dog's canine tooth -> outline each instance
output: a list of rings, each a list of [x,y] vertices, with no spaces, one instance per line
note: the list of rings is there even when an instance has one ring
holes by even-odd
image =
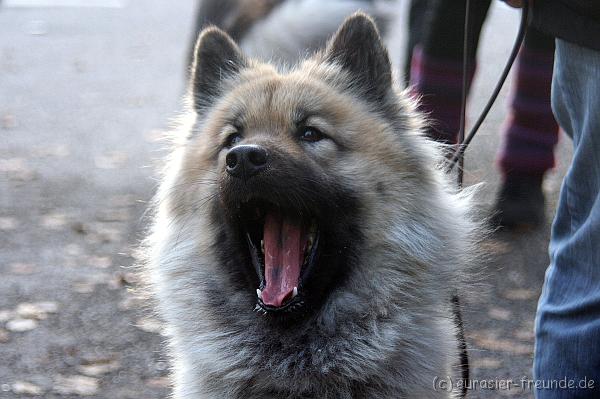
[[[262,299],[262,292],[261,290],[257,288],[256,290],[257,296],[258,298]]]
[[[298,294],[298,288],[296,287],[293,288],[292,298],[295,298]]]

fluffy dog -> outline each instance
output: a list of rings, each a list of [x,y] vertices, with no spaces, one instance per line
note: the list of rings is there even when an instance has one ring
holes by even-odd
[[[438,166],[443,156],[438,146],[421,135],[422,119],[408,95],[395,89],[388,54],[372,20],[360,12],[348,18],[322,51],[287,71],[246,57],[230,37],[216,27],[203,30],[196,45],[190,85],[189,120],[183,125],[169,160],[156,199],[154,222],[142,251],[160,315],[166,320],[174,371],[175,398],[290,398],[354,399],[449,398],[456,394],[433,389],[434,378],[457,374],[459,359],[451,296],[462,287],[478,241],[479,225],[473,221],[469,196],[455,192]]]

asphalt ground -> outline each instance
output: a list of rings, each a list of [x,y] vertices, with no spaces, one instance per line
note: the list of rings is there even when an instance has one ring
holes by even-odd
[[[156,169],[164,153],[164,144],[158,140],[178,112],[184,87],[184,62],[192,26],[195,1],[120,0],[70,1],[87,6],[53,7],[60,1],[6,0],[0,6],[0,398],[85,396],[92,398],[164,398],[168,391],[168,366],[158,320],[150,315],[130,292],[137,284],[132,268],[132,252],[145,226],[142,216],[156,186]],[[534,313],[548,259],[549,222],[544,227],[526,232],[496,234],[484,243],[491,256],[484,276],[490,287],[477,303],[466,304],[465,317],[474,379],[481,381],[470,393],[470,398],[532,397],[531,390],[520,385],[531,376]],[[518,12],[495,4],[483,34],[477,75],[468,115],[473,119],[490,93],[510,49],[518,21]],[[507,86],[466,156],[466,184],[483,183],[478,200],[483,211],[492,207],[499,179],[494,160],[506,111]],[[551,220],[561,179],[570,158],[569,140],[560,140],[557,169],[549,173],[545,183],[547,220]],[[400,66],[402,38],[390,43],[392,55]],[[402,4],[397,29],[402,37],[406,7]]]

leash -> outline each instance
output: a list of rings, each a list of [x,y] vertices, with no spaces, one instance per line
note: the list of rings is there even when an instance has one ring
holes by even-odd
[[[465,137],[466,125],[466,111],[468,80],[468,72],[469,61],[467,53],[469,36],[469,16],[470,0],[466,0],[466,4],[463,43],[463,73],[461,99],[461,112],[457,147],[447,167],[448,173],[459,163],[459,169],[457,175],[457,180],[460,188],[463,184],[464,156],[465,151],[478,131],[488,114],[499,94],[499,93],[505,82],[517,56],[524,39],[530,10],[531,3],[527,0],[523,0],[523,5],[518,33],[511,51],[510,55],[501,75],[486,105],[468,134]]]
[[[466,122],[466,105],[467,101],[469,57],[467,52],[469,41],[469,20],[470,0],[466,0],[463,41],[461,110],[457,148],[448,164],[447,172],[449,173],[458,163],[457,182],[459,187],[463,187],[464,153],[487,116],[505,82],[524,40],[530,9],[530,4],[529,0],[523,0],[523,5],[519,29],[508,60],[498,81],[486,105],[466,137],[465,138]],[[468,349],[465,334],[459,297],[456,293],[452,298],[452,308],[457,329],[457,334],[461,375],[462,381],[461,398],[466,398],[468,391],[470,376]]]
[[[457,329],[456,336],[458,341],[459,357],[460,364],[459,365],[461,373],[461,380],[462,380],[460,397],[465,398],[467,394],[470,378],[470,372],[468,352],[467,344],[465,336],[462,314],[458,295],[456,294],[451,298],[452,306],[452,310],[454,315],[454,319]]]

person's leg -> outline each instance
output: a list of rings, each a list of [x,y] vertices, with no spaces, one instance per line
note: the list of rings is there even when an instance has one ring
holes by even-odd
[[[194,22],[194,27],[191,39],[188,47],[186,67],[188,69],[192,62],[194,52],[194,48],[200,32],[206,27],[214,25],[224,29],[223,22],[227,17],[228,14],[236,5],[237,0],[204,0],[199,2],[196,11]]]
[[[415,47],[423,42],[423,35],[430,23],[429,18],[431,7],[431,0],[411,0],[409,7],[408,26],[407,39],[403,71],[404,77],[404,82],[406,86],[410,83],[410,70],[412,62],[412,57]]]
[[[550,265],[547,271],[536,318],[536,343],[534,363],[534,375],[541,387],[535,391],[537,399],[600,398],[600,111],[600,52],[580,47],[557,39],[555,66],[552,91],[552,104],[555,115],[562,129],[573,138],[574,152],[572,163],[562,185],[559,203],[553,225],[549,250],[550,254]],[[565,378],[574,380],[576,384],[592,384],[594,388],[582,389],[558,389],[555,382]]]
[[[554,38],[531,27],[527,30],[525,41],[517,59],[515,79],[509,117],[505,125],[504,140],[498,159],[503,181],[496,204],[494,221],[496,225],[507,227],[531,227],[541,224],[544,218],[544,197],[542,191],[542,183],[545,172],[554,166],[554,148],[558,140],[558,126],[553,116],[550,101],[550,90],[552,77],[554,54]]]
[[[427,31],[422,34],[422,42],[414,50],[411,69],[411,83],[415,92],[421,96],[420,109],[429,114],[432,124],[428,132],[429,136],[439,141],[447,143],[455,143],[457,139],[460,117],[462,78],[463,39],[466,0],[429,0],[430,6]],[[468,73],[469,86],[473,77],[476,63],[475,59],[481,29],[490,5],[490,0],[481,0],[474,2],[470,2],[469,20],[470,40],[467,47],[470,69]]]

